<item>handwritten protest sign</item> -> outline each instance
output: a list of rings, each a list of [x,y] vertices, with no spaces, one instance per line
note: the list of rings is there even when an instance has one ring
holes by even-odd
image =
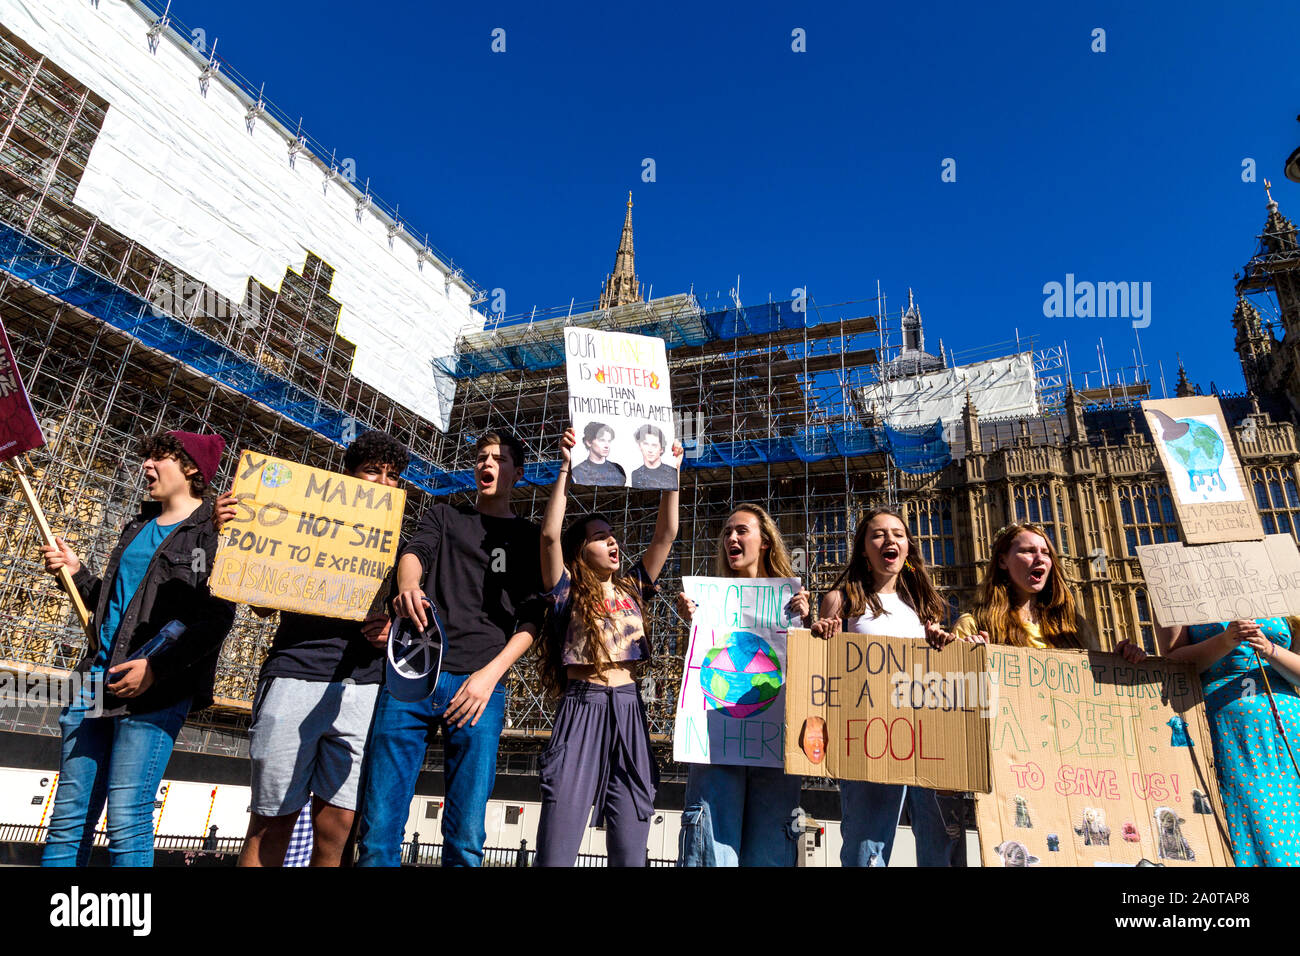
[[[603,485],[670,490],[678,488],[678,464],[672,457],[675,433],[665,345],[663,339],[581,327],[567,327],[564,331],[571,422],[579,441],[573,452],[572,482],[582,485]]]
[[[0,461],[8,460],[45,444],[45,438],[31,405],[2,323],[0,323],[0,344],[3,348],[3,353],[0,357]]]
[[[696,604],[677,709],[674,737],[674,759],[681,762],[777,767],[784,765],[785,686],[787,617],[785,607],[800,590],[799,579],[683,577],[683,592]]]
[[[1142,401],[1142,407],[1161,461],[1167,475],[1184,541],[1190,544],[1200,544],[1262,539],[1263,530],[1218,400],[1214,397],[1195,396],[1182,398]]]
[[[235,602],[358,621],[385,595],[380,592],[395,562],[405,501],[405,491],[252,452],[242,452],[233,488],[239,514],[223,528],[210,581],[213,594]]]
[[[1212,747],[1197,675],[1193,666],[1151,657],[1139,665],[1128,665],[1121,656],[1095,652],[1042,650],[990,644],[987,661],[997,692],[990,730],[991,792],[975,796],[982,862],[986,867],[1132,865],[1143,859],[1170,865],[1232,865],[1232,856],[1221,823],[1222,812],[1212,760]]]
[[[1300,612],[1300,553],[1291,534],[1266,535],[1264,540],[1190,546],[1175,542],[1138,547],[1138,556],[1156,619],[1161,625],[1175,626],[1272,617]]]
[[[988,714],[990,703],[984,646],[955,642],[938,652],[923,640],[844,633],[830,640],[816,639],[805,629],[790,629],[788,639],[789,672],[787,682],[785,761],[786,773],[919,786],[938,789],[988,791]]]

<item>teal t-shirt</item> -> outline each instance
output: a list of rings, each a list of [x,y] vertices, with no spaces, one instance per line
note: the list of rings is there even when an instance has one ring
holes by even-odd
[[[156,519],[151,519],[137,534],[122,554],[113,584],[113,589],[100,631],[101,648],[92,665],[92,670],[103,671],[107,669],[123,616],[140,585],[157,550],[169,534],[180,522],[169,525],[159,525]]]

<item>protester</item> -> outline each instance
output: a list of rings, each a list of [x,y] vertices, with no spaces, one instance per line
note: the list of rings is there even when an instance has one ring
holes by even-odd
[[[813,624],[814,636],[830,638],[842,630],[853,633],[920,639],[937,632],[946,607],[929,578],[922,555],[916,549],[901,514],[889,508],[875,508],[863,516],[854,535],[849,563],[820,602],[819,620]],[[965,865],[961,797],[927,789],[844,779],[840,782],[843,840],[840,859],[843,866],[888,866],[903,801],[908,802],[918,866]]]
[[[679,864],[683,866],[793,866],[797,861],[797,834],[792,827],[799,803],[802,777],[787,775],[782,768],[689,763],[679,843]],[[739,504],[724,524],[713,563],[714,577],[766,578],[796,578],[782,535],[769,513],[757,504]],[[809,591],[802,589],[790,601],[785,611],[806,625],[811,623]],[[678,596],[678,611],[690,622],[696,610],[695,603],[682,594]]]
[[[249,738],[251,773],[251,816],[239,862],[240,866],[282,866],[303,805],[310,802],[311,865],[339,867],[354,820],[363,756],[384,667],[382,648],[390,619],[381,610],[361,621],[281,611],[277,631],[259,674]],[[395,488],[410,456],[405,446],[383,431],[371,430],[356,438],[345,451],[344,470],[354,478]],[[234,495],[219,498],[213,521],[219,529],[239,513]],[[252,608],[262,618],[276,613],[274,609]]]
[[[1217,775],[1236,866],[1300,866],[1300,773],[1290,741],[1300,742],[1300,656],[1292,649],[1296,618],[1273,618],[1156,629],[1162,655],[1194,664],[1200,673],[1213,744]]]
[[[540,592],[538,527],[511,511],[512,488],[523,478],[525,455],[520,440],[505,431],[488,431],[477,441],[474,474],[477,493],[473,507],[433,504],[398,559],[394,610],[424,629],[431,623],[425,602],[434,606],[446,629],[440,676],[430,697],[414,702],[400,701],[386,690],[380,692],[367,752],[359,833],[360,866],[398,866],[401,844],[417,779],[433,732],[441,727],[444,745],[445,805],[442,820],[442,866],[479,866],[483,858],[486,806],[495,778],[497,752],[505,718],[504,674],[535,639],[544,613]]]
[[[990,559],[983,570],[973,609],[960,617],[949,634],[932,629],[932,642],[940,646],[951,638],[1026,646],[1037,649],[1058,648],[1097,649],[1097,640],[1062,572],[1054,546],[1045,531],[1035,524],[1021,523],[1000,528],[992,544]],[[1145,659],[1147,653],[1132,641],[1122,640],[1115,649],[1133,664]]]
[[[600,515],[580,515],[561,536],[575,432],[567,428],[560,441],[561,466],[544,516],[540,551],[543,585],[551,606],[540,656],[542,684],[550,697],[562,696],[549,745],[539,761],[542,801],[537,854],[538,866],[573,866],[594,805],[594,826],[605,825],[609,866],[644,866],[658,773],[650,743],[647,719],[635,681],[636,667],[652,656],[645,611],[678,531],[678,491],[662,491],[653,537],[641,559],[628,570],[610,522]]]
[[[171,431],[148,437],[140,446],[147,491],[151,499],[127,525],[109,557],[103,578],[96,576],[61,538],[41,550],[47,572],[68,568],[83,599],[93,611],[92,634],[76,671],[98,689],[61,712],[62,749],[58,785],[42,862],[46,866],[84,866],[89,860],[96,822],[106,802],[110,861],[112,866],[153,866],[153,806],[173,746],[188,713],[210,705],[218,654],[235,615],[234,606],[211,595],[208,585],[218,537],[211,523],[212,504],[203,497],[217,473],[225,443],[218,435]]]
[[[586,459],[574,465],[572,471],[572,480],[575,484],[593,486],[624,486],[627,478],[622,467],[609,459],[611,444],[615,436],[613,429],[604,423],[592,421],[585,426],[583,433],[583,442],[589,455]]]

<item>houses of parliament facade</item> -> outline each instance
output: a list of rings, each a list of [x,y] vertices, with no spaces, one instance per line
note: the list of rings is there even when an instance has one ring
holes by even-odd
[[[954,462],[929,476],[903,476],[899,493],[912,530],[928,561],[939,566],[937,582],[959,607],[972,597],[997,528],[1017,520],[1042,523],[1060,552],[1063,567],[1106,649],[1128,636],[1138,636],[1149,651],[1155,651],[1152,614],[1136,552],[1138,545],[1178,540],[1178,530],[1168,484],[1134,393],[1115,401],[1098,403],[1067,387],[1064,412],[1035,420],[981,421],[968,402],[953,450]],[[1281,214],[1270,193],[1266,222],[1255,253],[1237,276],[1232,326],[1247,388],[1245,393],[1219,397],[1266,532],[1300,534],[1300,450],[1297,446],[1297,411],[1300,407],[1300,255],[1294,223]],[[1176,395],[1200,394],[1180,366]],[[1253,300],[1266,297],[1265,312],[1276,308],[1277,322],[1266,324]]]

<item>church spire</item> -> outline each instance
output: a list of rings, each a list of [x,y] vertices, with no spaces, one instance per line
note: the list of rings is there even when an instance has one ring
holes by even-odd
[[[641,301],[640,285],[635,274],[632,217],[632,194],[629,190],[625,218],[613,273],[608,275],[598,303],[598,309],[605,309]]]
[[[1277,202],[1271,195],[1271,183],[1266,179],[1264,183],[1268,200],[1266,207],[1268,213],[1264,234],[1260,237],[1263,247],[1270,253],[1294,253],[1297,249],[1297,236],[1295,224],[1281,213]]]

